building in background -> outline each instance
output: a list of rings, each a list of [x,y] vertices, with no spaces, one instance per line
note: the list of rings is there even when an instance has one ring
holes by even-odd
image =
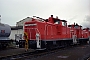
[[[10,39],[14,40],[18,40],[23,39],[23,26],[11,26],[11,33],[9,37]]]
[[[30,17],[28,17],[24,19],[19,21],[20,22],[16,22],[16,26],[23,26],[26,21],[31,21],[32,18]]]
[[[23,30],[24,32],[23,28],[24,24],[26,21],[29,21],[33,18],[29,17],[28,17],[24,19],[19,21],[20,22],[16,22],[16,26],[11,26],[11,35],[8,37],[13,40],[17,40],[18,41],[23,39],[23,34],[24,34]]]

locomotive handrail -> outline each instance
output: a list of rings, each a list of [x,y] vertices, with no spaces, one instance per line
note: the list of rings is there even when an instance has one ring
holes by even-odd
[[[25,39],[28,39],[28,35],[25,31],[24,34]]]

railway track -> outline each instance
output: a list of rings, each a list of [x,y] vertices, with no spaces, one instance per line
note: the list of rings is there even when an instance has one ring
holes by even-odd
[[[35,54],[35,51],[31,52],[27,52],[18,54],[5,56],[1,57],[0,56],[0,60],[18,60],[16,59],[22,60],[24,58],[29,57],[27,56]]]
[[[66,48],[68,47],[65,48],[57,49],[46,51],[39,51],[27,52],[19,54],[8,56],[4,57],[0,57],[0,60],[29,60],[33,59],[44,56],[51,54],[58,53],[60,51],[62,51],[67,49],[74,48],[70,46],[71,47]],[[89,60],[89,57],[86,58],[86,57],[81,60]],[[73,47],[77,47],[79,46],[75,46]],[[90,54],[86,55],[89,56],[89,55]]]
[[[90,53],[89,53],[85,55],[78,60],[90,60]]]
[[[47,51],[39,51],[27,52],[19,54],[12,55],[1,57],[0,56],[0,60],[26,60],[35,58],[39,57],[53,53],[57,52],[61,50],[66,49],[64,48],[60,49],[56,49]]]
[[[90,56],[89,58],[86,60],[90,60]]]

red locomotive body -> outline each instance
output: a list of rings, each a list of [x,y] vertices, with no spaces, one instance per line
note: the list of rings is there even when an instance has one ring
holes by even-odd
[[[90,29],[88,28],[84,28],[82,34],[82,39],[83,37],[85,41],[87,38],[90,42]]]
[[[25,21],[24,28],[24,32],[27,33],[28,37],[29,44],[29,48],[36,49],[49,49],[62,47],[67,46],[74,44],[80,43],[80,45],[83,41],[86,42],[88,41],[90,34],[89,29],[87,30],[87,28],[84,32],[81,27],[83,27],[79,25],[74,23],[73,25],[67,25],[67,21],[65,20],[61,20],[57,18],[53,18],[53,16],[52,14],[50,18],[49,16],[49,19],[44,20],[40,18],[36,19],[33,18],[32,21],[26,22]],[[21,46],[22,44],[19,46],[22,47],[24,46]],[[88,34],[85,33],[87,32]]]

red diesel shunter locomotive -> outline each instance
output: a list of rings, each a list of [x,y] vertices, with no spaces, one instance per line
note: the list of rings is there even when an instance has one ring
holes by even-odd
[[[67,25],[67,21],[65,20],[58,19],[58,17],[54,18],[52,14],[51,17],[50,17],[47,19],[43,19],[38,17],[36,18],[32,18],[32,20],[27,22],[25,22],[24,27],[24,31],[27,35],[28,39],[29,48],[34,49],[51,49],[56,48],[63,47],[75,44],[78,44],[87,43],[87,40],[89,43],[90,37],[90,29],[88,28],[82,29],[82,26],[77,24],[77,22],[75,25],[75,23],[71,25]],[[25,40],[20,40],[19,48],[20,47],[24,47],[25,43]]]

